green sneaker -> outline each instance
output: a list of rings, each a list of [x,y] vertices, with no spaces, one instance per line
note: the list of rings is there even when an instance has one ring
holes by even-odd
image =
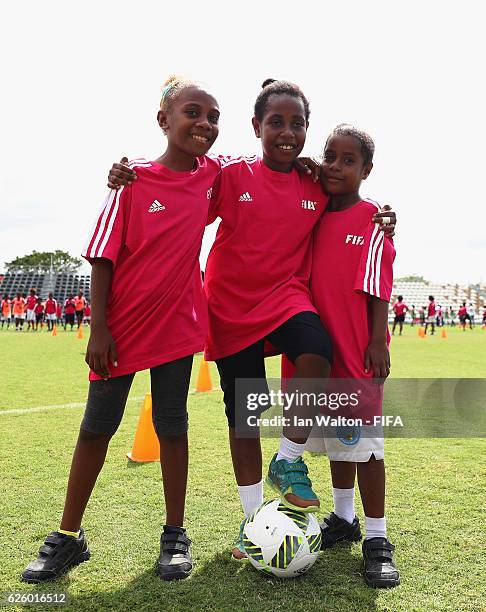
[[[312,489],[312,481],[307,477],[308,469],[301,456],[291,463],[284,459],[276,461],[277,454],[275,454],[270,464],[266,481],[276,492],[280,497],[284,505],[291,509],[303,512],[314,512],[319,509],[320,503],[318,498]]]
[[[246,517],[242,522],[240,526],[239,534],[236,540],[235,539],[234,547],[232,551],[232,555],[233,559],[240,560],[248,558],[244,545],[244,527],[247,521]]]

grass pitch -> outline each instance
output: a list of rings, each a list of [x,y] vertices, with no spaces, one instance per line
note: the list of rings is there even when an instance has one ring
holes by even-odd
[[[1,473],[0,522],[0,591],[19,591],[24,593],[69,592],[69,610],[252,610],[407,611],[417,610],[485,611],[486,595],[484,507],[486,467],[484,439],[387,439],[387,514],[390,540],[396,544],[396,559],[401,572],[402,586],[390,591],[374,591],[365,586],[360,573],[361,545],[343,546],[323,553],[310,572],[300,579],[287,581],[262,577],[247,564],[230,560],[230,549],[242,518],[228,450],[226,426],[220,390],[190,396],[190,469],[186,521],[196,568],[189,580],[165,584],[153,573],[164,516],[160,468],[157,464],[132,465],[125,457],[131,447],[143,395],[150,389],[147,371],[136,376],[122,424],[111,444],[109,453],[83,521],[93,557],[57,582],[38,586],[20,583],[19,574],[36,553],[48,531],[58,528],[69,468],[87,390],[87,369],[84,363],[86,339],[78,340],[75,333],[60,331],[57,338],[45,333],[19,333],[0,331],[2,385],[0,397],[0,457]],[[397,377],[486,377],[486,330],[447,330],[448,339],[437,336],[420,339],[415,329],[406,326],[404,336],[392,339],[392,374]],[[327,461],[322,457],[307,458],[323,511],[331,509],[332,496]],[[277,445],[277,440],[264,440],[265,461],[269,460]],[[267,361],[269,376],[279,376],[278,357]],[[217,371],[211,363],[213,386],[218,387]],[[194,380],[198,371],[199,357],[195,359]],[[363,520],[363,513],[358,500],[357,512]]]

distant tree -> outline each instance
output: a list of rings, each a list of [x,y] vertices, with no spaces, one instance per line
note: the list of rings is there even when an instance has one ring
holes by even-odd
[[[29,273],[41,271],[45,271],[51,268],[57,273],[76,273],[82,264],[82,260],[72,256],[69,253],[59,250],[52,252],[38,252],[34,250],[31,254],[16,258],[9,262],[5,262],[5,266],[8,272],[20,272]]]
[[[430,284],[425,280],[423,276],[415,275],[412,274],[407,276],[395,279],[395,282],[421,282],[426,284]]]

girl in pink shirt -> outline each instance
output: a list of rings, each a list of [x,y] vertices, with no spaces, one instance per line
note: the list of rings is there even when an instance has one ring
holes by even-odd
[[[48,535],[37,559],[28,565],[22,576],[27,583],[52,580],[90,556],[81,521],[98,475],[104,463],[108,445],[121,420],[135,371],[150,368],[154,427],[159,438],[166,511],[166,521],[161,538],[157,572],[163,580],[185,579],[192,570],[189,539],[183,526],[188,465],[187,418],[187,396],[194,353],[203,349],[207,331],[207,310],[199,266],[199,253],[209,207],[208,192],[220,170],[221,162],[205,156],[218,135],[219,108],[216,99],[195,83],[171,78],[165,85],[157,122],[167,138],[167,149],[156,161],[138,159],[132,165],[138,169],[139,179],[132,185],[110,192],[88,238],[83,255],[92,265],[91,299],[92,303],[92,325],[85,359],[91,368],[88,400],[72,462],[67,494],[60,529]]]

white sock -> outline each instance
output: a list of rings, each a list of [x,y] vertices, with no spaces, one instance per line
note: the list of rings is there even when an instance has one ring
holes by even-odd
[[[305,444],[296,443],[288,439],[283,435],[280,440],[280,445],[276,460],[278,461],[284,459],[289,462],[293,461],[302,455],[304,451]]]
[[[246,518],[255,510],[263,504],[263,480],[253,485],[238,486],[238,491],[245,516]]]
[[[386,517],[378,518],[365,517],[365,539],[369,539],[373,538],[378,537],[386,538]]]
[[[354,486],[353,488],[344,489],[338,488],[333,488],[334,512],[337,516],[345,520],[351,524],[355,517],[355,506],[354,502],[355,494]]]

